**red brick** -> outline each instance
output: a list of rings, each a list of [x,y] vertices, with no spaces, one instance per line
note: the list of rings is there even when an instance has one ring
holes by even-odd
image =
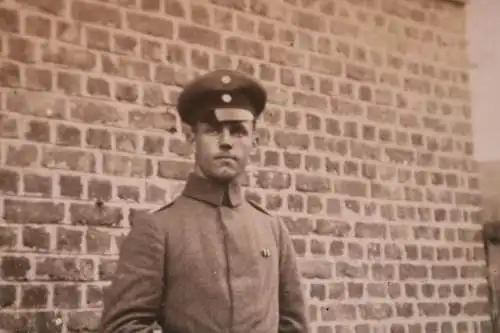
[[[180,69],[175,68],[168,66],[161,65],[157,67],[155,72],[154,77],[155,82],[161,83],[166,85],[170,85],[182,87],[187,83],[190,77],[187,71]]]
[[[69,313],[68,318],[67,326],[70,331],[94,331],[99,328],[100,318],[100,313],[96,311],[74,311]]]
[[[58,145],[67,146],[73,146],[77,147],[81,145],[81,133],[79,128],[72,126],[62,124],[57,126],[57,136],[56,141]]]
[[[230,9],[243,10],[245,9],[245,1],[243,0],[209,0],[210,3],[220,6],[230,8]]]
[[[21,286],[21,307],[29,309],[38,309],[47,308],[48,306],[49,291],[47,285],[32,285],[28,286]]]
[[[331,184],[329,179],[321,176],[317,176],[302,174],[296,175],[296,187],[297,191],[304,192],[320,192],[318,193],[329,192],[331,189]]]
[[[41,258],[37,260],[36,267],[36,275],[38,279],[53,281],[90,281],[94,279],[94,265],[95,265],[91,259],[84,259],[78,260],[74,258]]]
[[[132,153],[136,151],[137,147],[137,135],[133,134],[134,133],[115,132],[114,134],[114,138],[115,144],[117,151],[128,152]]]
[[[186,9],[186,4],[181,1],[177,0],[173,0],[165,2],[165,14],[180,18],[185,18],[187,10]],[[194,4],[191,6],[194,7]]]
[[[189,162],[164,161],[163,161],[160,161],[158,165],[158,176],[162,178],[180,180],[186,180],[188,175],[192,169],[192,164]]]
[[[137,53],[137,48],[138,50],[139,43],[136,37],[118,33],[115,33],[112,37],[114,41],[114,47],[113,51],[119,54],[128,54],[133,55]],[[145,55],[143,53],[143,58],[147,59],[146,58]]]
[[[75,48],[67,46],[58,46],[46,45],[42,51],[42,61],[46,63],[56,64],[64,68],[74,69],[86,71],[90,71],[94,69],[97,65],[97,58],[95,54],[87,50]]]
[[[191,62],[193,67],[197,69],[208,70],[210,66],[210,55],[208,52],[200,50],[194,49],[192,50],[191,51]],[[244,72],[246,72],[241,68],[238,69]]]
[[[74,309],[79,308],[82,296],[80,288],[76,285],[55,285],[54,290],[53,302],[55,307],[65,309]]]
[[[52,76],[52,71],[45,69],[29,68],[25,70],[26,84],[26,88],[30,90],[39,91],[51,91],[54,83]]]
[[[160,10],[160,0],[141,0],[140,2],[140,6],[139,8],[144,11],[156,12]]]
[[[21,70],[18,64],[6,61],[0,61],[0,86],[7,87],[19,87],[21,84]],[[0,10],[0,16],[2,13]]]
[[[169,39],[173,39],[173,23],[171,20],[160,18],[129,12],[126,17],[127,25],[128,28],[134,31],[147,35]]]
[[[189,143],[184,140],[179,139],[175,138],[173,138],[169,140],[168,145],[168,151],[175,154],[179,156],[186,157],[191,156],[192,152],[192,147]]]
[[[18,173],[13,171],[9,170],[0,169],[0,193],[5,194],[17,194],[19,190],[19,182],[20,178]]]
[[[90,23],[97,24],[107,27],[122,28],[121,16],[118,8],[99,4],[95,3],[89,3],[79,0],[73,2],[71,10],[71,15],[74,20],[79,21]]]
[[[325,21],[321,17],[317,15],[305,12],[300,11],[296,11],[292,13],[292,17],[291,21],[293,25],[316,32],[322,32],[326,31]]]
[[[61,175],[59,179],[60,193],[61,196],[66,197],[80,198],[83,192],[82,193],[83,189],[81,182],[81,178],[78,176],[71,176]]]
[[[0,137],[9,138],[17,138],[19,137],[18,130],[19,126],[18,125],[18,119],[12,115],[4,114],[0,114]]]
[[[30,141],[44,142],[46,143],[50,141],[50,128],[47,122],[33,120],[28,122],[26,131],[24,134],[25,138]]]
[[[44,17],[30,15],[25,18],[25,31],[27,35],[35,36],[47,39],[51,37],[51,30],[53,25],[52,21]]]
[[[31,264],[28,258],[22,257],[4,256],[0,263],[0,272],[3,279],[6,280],[27,281],[29,277],[29,272],[31,268]]]
[[[399,276],[401,280],[412,279],[425,279],[429,277],[429,272],[427,266],[408,264],[401,264],[399,268]]]
[[[87,91],[89,95],[98,97],[110,97],[111,95],[109,82],[104,79],[100,78],[96,78],[90,77],[87,80]]]
[[[57,227],[56,247],[58,251],[67,252],[73,252],[78,253],[82,251],[82,246],[83,234],[84,232],[82,230],[65,228],[63,227]]]
[[[121,185],[117,187],[117,197],[122,200],[137,202],[139,202],[140,195],[140,191],[138,187],[134,186]]]
[[[287,12],[285,8],[285,4],[271,4],[264,0],[250,0],[250,12],[259,16],[279,21],[285,21]]]
[[[162,106],[166,104],[165,99],[165,98],[162,86],[158,85],[150,84],[148,84],[143,86],[143,103],[144,105],[149,107],[153,107],[153,108]]]
[[[126,123],[126,115],[123,111],[119,110],[110,104],[98,101],[78,100],[74,100],[70,106],[70,110],[72,119],[78,121],[86,123],[94,124],[117,125],[122,125]]]
[[[56,38],[61,41],[65,43],[76,45],[81,45],[83,37],[83,26],[78,24],[76,22],[56,21]]]
[[[270,189],[270,188],[279,190],[288,189],[291,185],[291,178],[290,174],[278,172],[264,171],[259,171],[256,176],[256,180],[257,186],[266,189]]]
[[[90,253],[99,253],[97,254],[107,253],[110,251],[111,243],[111,237],[108,232],[100,230],[93,228],[89,228],[87,231],[86,236],[87,252]]]
[[[4,200],[4,218],[6,222],[24,224],[56,224],[62,222],[64,215],[64,204],[47,202],[32,202],[9,199]]]
[[[52,197],[52,177],[48,176],[33,174],[29,174],[25,173],[23,178],[24,188],[24,192],[31,195],[38,195],[48,197]]]
[[[221,39],[220,33],[214,31],[206,28],[199,27],[192,25],[185,25],[179,25],[179,31],[178,33],[179,39],[189,43],[210,47],[216,49],[220,49],[222,44]]]
[[[225,39],[224,49],[230,54],[247,57],[254,58],[262,60],[264,57],[264,48],[262,44],[251,40],[240,37],[230,36]]]
[[[205,5],[193,3],[190,7],[190,17],[192,21],[200,25],[206,26],[210,26],[210,14],[207,6]]]
[[[104,201],[105,202],[111,200],[112,192],[112,186],[110,181],[106,180],[90,179],[88,182],[87,194],[89,199],[92,200]]]
[[[271,46],[269,50],[269,60],[270,62],[278,65],[282,65],[301,68],[305,66],[306,59],[303,53],[292,51],[285,48],[275,46]]]
[[[340,278],[367,278],[368,276],[368,266],[365,264],[356,265],[347,263],[345,262],[337,262],[336,265],[336,276]]]
[[[324,322],[340,321],[347,320],[357,320],[356,311],[356,307],[351,304],[334,304],[327,307],[324,307],[322,312],[321,310],[322,317],[321,317]]]
[[[306,134],[289,132],[277,131],[275,134],[274,138],[276,145],[280,148],[298,148],[302,150],[308,149],[310,145],[310,137]]]
[[[103,289],[101,286],[95,285],[97,286],[89,285],[88,285],[86,289],[86,297],[87,303],[85,304],[89,307],[101,307],[102,305],[103,293]]]
[[[156,203],[163,204],[165,200],[166,194],[166,190],[162,188],[152,184],[148,184],[146,188],[146,201],[152,203]]]
[[[0,8],[0,17],[2,17],[2,20],[0,20],[0,31],[3,31],[7,33],[18,33],[20,30],[20,20],[18,12],[11,10],[7,8]]]
[[[108,130],[89,128],[86,133],[86,146],[92,148],[96,148],[100,149],[107,150],[111,149],[111,134]]]
[[[51,149],[48,148],[43,151],[41,164],[46,168],[52,169],[76,171],[87,172],[94,172],[96,165],[95,157],[92,152],[87,152],[75,150],[57,149],[59,148]]]
[[[336,237],[344,237],[350,234],[352,227],[348,223],[340,221],[320,219],[316,221],[316,226],[315,233],[318,233],[320,235],[326,235]]]
[[[183,66],[187,65],[187,53],[186,49],[182,46],[181,45],[168,43],[166,46],[166,58],[167,62],[171,64],[175,64]]]
[[[53,14],[57,15],[62,13],[65,9],[65,4],[64,0],[19,0],[19,4],[20,3],[29,7],[32,7],[36,9],[49,14]]]
[[[256,22],[250,18],[238,15],[239,16],[233,16],[231,12],[222,12],[226,14],[224,18],[222,18],[229,22],[226,23],[226,28],[231,30],[235,30],[241,34],[242,35],[250,34],[254,34],[256,29]],[[235,18],[234,22],[235,22],[236,29],[232,28],[233,18]],[[221,25],[224,25],[224,22],[221,22]]]
[[[305,278],[327,279],[332,277],[332,268],[330,262],[320,261],[306,261],[302,263],[300,268],[302,276]]]
[[[280,165],[280,153],[275,151],[265,151],[264,154],[264,166],[270,166],[279,167]]]
[[[18,233],[15,227],[7,226],[2,226],[4,227],[0,227],[0,249],[8,251],[8,250],[12,250],[16,248],[17,242],[17,235]]]
[[[115,86],[115,97],[117,101],[129,102],[133,103],[138,101],[139,95],[139,93],[137,85],[132,83],[118,82],[117,82]]]
[[[119,208],[95,205],[77,204],[72,204],[70,207],[70,218],[72,223],[76,225],[95,226],[115,226],[119,225],[123,217],[122,211]]]
[[[16,287],[13,285],[0,285],[0,307],[5,309],[11,307],[15,304],[16,300]]]
[[[10,36],[7,41],[8,45],[8,51],[9,49],[8,57],[13,60],[28,63],[33,63],[37,61],[35,49],[37,45],[33,41],[29,39],[16,36]]]
[[[157,41],[148,40],[144,39],[141,39],[139,44],[140,48],[140,52],[142,59],[150,61],[159,62],[163,61],[164,53],[164,44]],[[134,41],[135,44],[135,40]]]
[[[80,74],[62,72],[58,72],[56,78],[57,86],[57,90],[65,94],[70,95],[77,95],[81,94],[82,84],[82,78]]]
[[[154,129],[161,130],[173,133],[177,131],[177,119],[176,115],[170,112],[151,112],[136,110],[132,110],[130,113],[130,123],[132,128],[139,129]]]
[[[152,155],[162,155],[164,154],[163,150],[164,150],[165,141],[163,137],[157,136],[145,136],[144,138],[142,150],[147,154]]]
[[[107,175],[119,176],[126,177],[135,177],[140,178],[152,175],[152,161],[138,157],[133,157],[123,156],[117,155],[105,154],[103,158],[103,173]]]

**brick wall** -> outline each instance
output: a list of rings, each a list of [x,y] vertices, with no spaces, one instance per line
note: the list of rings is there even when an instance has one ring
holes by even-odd
[[[248,193],[285,219],[295,242],[310,299],[310,316],[314,332],[371,333],[487,332],[489,326],[478,219],[478,180],[472,144],[466,51],[464,8],[442,0],[88,0],[0,0],[0,216],[0,328],[30,327],[38,333],[92,330],[98,322],[102,290],[114,269],[117,248],[135,211],[158,205],[179,191],[191,163],[174,107],[180,86],[195,74],[215,67],[233,67],[257,75],[268,87],[271,103],[260,127],[262,148],[254,160]]]

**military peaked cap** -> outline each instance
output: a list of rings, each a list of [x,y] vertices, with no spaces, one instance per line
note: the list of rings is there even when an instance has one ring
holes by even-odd
[[[267,94],[263,86],[254,78],[244,73],[235,70],[225,69],[219,69],[200,76],[189,83],[185,86],[178,99],[177,110],[182,121],[191,125],[210,114],[218,121],[247,121],[257,119],[264,110],[267,102]]]

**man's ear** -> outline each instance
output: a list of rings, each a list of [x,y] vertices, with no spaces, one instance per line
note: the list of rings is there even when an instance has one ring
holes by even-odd
[[[255,153],[256,152],[259,145],[259,137],[256,133],[253,135],[252,142],[252,153]]]
[[[188,145],[193,145],[195,142],[196,130],[195,126],[197,125],[185,125],[183,129],[184,135],[185,135],[186,143],[190,144]]]

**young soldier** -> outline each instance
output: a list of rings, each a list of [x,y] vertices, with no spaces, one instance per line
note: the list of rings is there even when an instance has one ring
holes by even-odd
[[[150,333],[155,322],[167,333],[307,333],[306,310],[294,249],[286,229],[282,223],[257,204],[244,198],[240,183],[256,141],[255,122],[264,109],[267,101],[267,95],[263,87],[249,75],[230,70],[217,70],[204,75],[188,84],[180,95],[177,109],[182,120],[193,128],[189,139],[195,147],[195,165],[182,194],[172,202],[135,223],[122,245],[116,276],[106,294],[100,333]]]

